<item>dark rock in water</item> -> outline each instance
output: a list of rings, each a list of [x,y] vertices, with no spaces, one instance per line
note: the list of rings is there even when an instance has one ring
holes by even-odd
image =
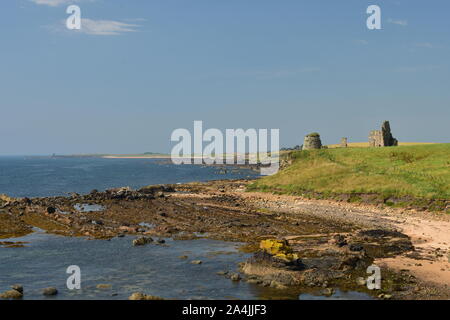
[[[231,275],[230,278],[232,281],[239,281],[241,280],[241,276],[237,273],[235,273]]]
[[[163,243],[167,242],[163,239],[159,239],[158,238],[157,243],[161,244],[165,244]]]
[[[48,288],[43,289],[42,293],[44,294],[42,295],[49,296],[53,296],[58,294],[58,290],[56,288],[52,287],[48,287]]]
[[[56,212],[56,208],[52,207],[47,207],[47,213],[52,214]]]
[[[20,292],[16,290],[12,289],[12,290],[5,291],[5,292],[0,294],[0,298],[3,299],[21,299],[23,296],[24,295]]]
[[[144,236],[133,240],[133,246],[142,246],[150,243],[154,241],[153,240],[151,237],[144,237]]]
[[[22,285],[18,284],[11,286],[12,289],[17,291],[23,294],[23,292],[24,290]]]

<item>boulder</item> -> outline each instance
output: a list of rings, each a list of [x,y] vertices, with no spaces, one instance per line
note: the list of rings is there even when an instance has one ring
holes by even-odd
[[[46,296],[54,296],[58,294],[58,290],[56,288],[52,287],[47,287],[49,288],[46,288],[42,290],[42,294]]]
[[[5,291],[5,292],[0,294],[0,298],[5,299],[22,299],[23,295],[24,294],[16,290],[12,289],[12,290]]]

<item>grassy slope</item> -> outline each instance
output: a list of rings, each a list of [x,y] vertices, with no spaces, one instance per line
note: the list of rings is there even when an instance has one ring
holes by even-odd
[[[417,142],[399,142],[399,145],[402,146],[424,145],[428,145],[435,144],[437,143]],[[352,148],[355,147],[361,148],[362,147],[369,147],[369,143],[367,142],[350,142],[349,144],[348,142],[348,147]],[[332,145],[327,145],[328,148],[339,148],[340,146],[340,144],[330,144]]]
[[[249,190],[272,190],[276,189],[291,193],[310,191],[326,193],[378,193],[387,196],[411,196],[421,198],[450,199],[450,144],[431,144],[427,145],[404,146],[383,148],[341,148],[294,152],[290,155],[295,159],[292,165],[274,175],[260,179],[250,186]]]

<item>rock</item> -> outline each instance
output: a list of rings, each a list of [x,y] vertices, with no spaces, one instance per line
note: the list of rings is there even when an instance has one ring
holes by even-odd
[[[52,214],[56,212],[56,208],[52,207],[47,207],[47,209],[46,209],[48,214]]]
[[[129,298],[129,300],[165,300],[162,298],[157,296],[147,295],[143,293],[139,292],[134,292]]]
[[[257,285],[262,283],[262,280],[254,279],[248,279],[246,282],[250,284],[257,284]]]
[[[277,289],[285,289],[288,287],[274,280],[273,279],[270,283],[270,287]]]
[[[118,228],[120,231],[132,233],[137,231],[138,228],[134,227],[127,226],[123,225]]]
[[[22,285],[18,284],[15,285],[12,285],[11,287],[12,289],[17,291],[21,293],[22,295],[24,290]]]
[[[361,251],[363,250],[363,246],[359,244],[352,244],[349,246],[349,250],[355,252]]]
[[[322,295],[329,297],[333,295],[334,293],[334,289],[332,288],[326,288],[321,291]]]
[[[180,256],[179,255],[179,259],[184,259],[182,260],[188,259],[188,256],[184,255]]]
[[[291,248],[286,240],[285,240],[266,239],[268,240],[262,240],[260,243],[260,248],[269,254],[274,256],[275,257],[285,261],[289,261],[298,260],[299,258],[297,254],[294,254],[292,248]]]
[[[12,289],[12,290],[5,291],[5,292],[0,294],[0,298],[5,299],[22,299],[23,295],[22,293],[16,290]]]
[[[163,239],[159,239],[158,238],[157,243],[161,244],[165,244],[163,243],[167,242]]]
[[[366,285],[366,279],[365,279],[362,277],[358,277],[356,280],[357,285],[364,286]]]
[[[202,262],[201,260],[195,260],[191,261],[191,264],[195,264],[199,265],[203,263]]]
[[[228,274],[228,271],[220,271],[215,274],[219,275],[224,276]]]
[[[231,275],[230,278],[232,281],[239,281],[241,280],[241,276],[237,273],[235,273]]]
[[[43,292],[42,290],[43,295],[48,296],[52,296],[57,295],[58,291],[56,288],[52,287],[48,287],[48,288],[43,289]]]
[[[139,237],[133,240],[132,244],[134,245],[132,246],[142,246],[150,243],[154,241],[153,240],[151,237],[146,237],[142,236],[144,237]]]
[[[110,284],[99,284],[95,287],[98,289],[111,289],[112,287],[112,285]]]
[[[338,246],[338,247],[342,247],[348,244],[347,243],[347,242],[344,236],[342,235],[335,235],[333,238],[332,242]]]

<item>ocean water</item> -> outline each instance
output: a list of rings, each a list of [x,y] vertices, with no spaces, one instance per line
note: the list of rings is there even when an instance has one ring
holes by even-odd
[[[220,174],[220,168],[210,166],[188,165],[173,165],[170,160],[152,159],[115,159],[93,158],[50,158],[22,157],[0,157],[0,194],[6,194],[13,197],[37,197],[63,195],[72,192],[84,194],[96,189],[101,191],[110,188],[128,186],[135,188],[153,184],[169,184],[222,179],[232,179],[253,178],[259,176],[257,172],[245,169],[228,168],[226,174]]]
[[[39,230],[24,237],[7,240],[28,242],[23,248],[0,248],[0,292],[8,290],[10,286],[17,283],[24,286],[24,299],[102,299],[121,300],[126,299],[134,292],[141,292],[166,298],[177,299],[224,299],[228,298],[245,299],[256,299],[259,294],[258,288],[244,282],[234,282],[216,273],[220,271],[236,271],[238,262],[245,260],[248,255],[237,251],[239,244],[205,239],[175,241],[167,238],[165,245],[152,244],[136,247],[132,246],[132,236],[103,240],[88,240],[84,238],[65,237],[47,234]],[[65,284],[70,274],[65,273],[70,265],[79,265],[81,272],[81,290],[69,290]],[[59,294],[50,298],[42,296],[42,289],[47,287],[57,287]],[[111,288],[101,289],[97,288],[97,284],[107,284]],[[202,260],[202,265],[192,264],[191,260]],[[182,260],[180,256],[188,256]]]

